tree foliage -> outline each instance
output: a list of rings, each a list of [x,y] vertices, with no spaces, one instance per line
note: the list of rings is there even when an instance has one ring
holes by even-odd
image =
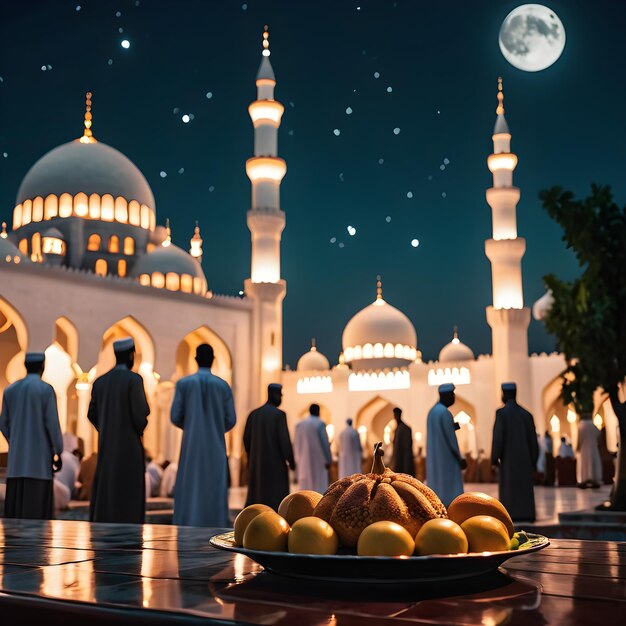
[[[539,194],[547,213],[563,228],[563,240],[574,253],[581,268],[580,277],[570,282],[561,280],[551,274],[544,279],[555,300],[545,320],[547,330],[556,336],[558,349],[564,353],[568,366],[564,376],[562,398],[566,404],[573,403],[579,415],[593,411],[593,393],[599,386],[611,394],[616,394],[618,386],[626,377],[626,207],[620,207],[614,201],[610,186],[592,185],[591,195],[578,201],[571,192],[556,186]]]

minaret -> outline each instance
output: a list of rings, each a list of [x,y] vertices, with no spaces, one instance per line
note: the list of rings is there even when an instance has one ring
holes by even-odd
[[[285,226],[285,214],[280,208],[280,184],[286,172],[286,162],[277,156],[277,135],[285,107],[274,99],[275,75],[270,61],[269,32],[266,25],[263,34],[262,60],[256,77],[257,99],[249,105],[248,110],[254,126],[254,156],[246,161],[246,172],[252,184],[252,198],[251,207],[247,214],[247,224],[251,234],[251,277],[245,281],[245,293],[255,304],[254,352],[256,371],[260,371],[259,386],[259,399],[265,397],[267,384],[280,381],[282,366],[282,302],[286,293],[286,282],[280,278],[280,250],[281,234]]]
[[[499,397],[501,383],[508,381],[516,382],[522,402],[531,398],[528,356],[528,339],[527,332],[530,319],[530,309],[524,306],[523,298],[521,261],[525,251],[526,240],[517,236],[516,206],[520,198],[520,190],[513,186],[513,171],[517,164],[517,156],[510,152],[511,135],[504,114],[502,79],[498,78],[497,115],[493,136],[494,151],[487,159],[488,166],[493,175],[493,185],[486,193],[486,199],[492,210],[493,237],[485,242],[485,252],[491,263],[492,271],[493,305],[487,308],[487,321],[492,330],[492,347],[495,364],[496,392]]]
[[[194,232],[194,234],[190,240],[190,248],[189,252],[191,256],[195,258],[201,263],[202,261],[202,256],[203,252],[202,247],[203,241],[201,237],[199,223],[196,221]]]

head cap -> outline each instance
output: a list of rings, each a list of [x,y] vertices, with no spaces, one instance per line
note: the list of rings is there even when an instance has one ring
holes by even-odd
[[[455,385],[452,383],[446,383],[439,385],[438,390],[439,393],[451,393],[455,391]]]
[[[115,354],[130,351],[135,351],[135,346],[134,341],[132,337],[127,337],[113,342],[113,347]]]
[[[516,391],[517,389],[516,383],[512,382],[505,382],[501,384],[502,391]]]
[[[268,385],[268,392],[277,391],[282,391],[282,385],[278,383],[272,383]]]
[[[25,356],[25,364],[43,364],[45,361],[45,354],[42,352],[27,352]]]

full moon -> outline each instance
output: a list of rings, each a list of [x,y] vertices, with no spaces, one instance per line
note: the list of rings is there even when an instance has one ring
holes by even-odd
[[[547,68],[556,62],[562,53],[565,45],[565,30],[561,21],[554,11],[545,6],[537,4],[525,4],[514,9],[503,21],[499,34],[499,43],[501,51],[507,61],[520,70],[531,72],[539,71]]]

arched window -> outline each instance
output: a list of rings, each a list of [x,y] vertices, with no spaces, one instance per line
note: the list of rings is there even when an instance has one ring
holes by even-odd
[[[44,219],[47,220],[54,218],[58,215],[58,197],[53,194],[49,194],[46,198],[44,204]]]
[[[88,215],[89,207],[89,200],[87,196],[84,192],[80,192],[74,196],[74,214],[79,217],[85,217]]]
[[[73,200],[72,196],[68,193],[64,193],[60,196],[59,203],[59,217],[66,218],[72,216],[73,206]]]
[[[140,224],[140,206],[139,202],[135,200],[131,200],[128,206],[129,216],[129,220],[130,224],[137,226],[141,225]]]
[[[178,274],[170,272],[166,276],[166,289],[174,291],[178,291],[180,287],[180,279]]]
[[[127,267],[126,260],[121,258],[118,262],[117,266],[118,272],[118,276],[122,277],[126,277]]]
[[[36,261],[41,261],[41,233],[37,232],[33,234],[31,241],[31,247],[32,251],[31,258]]]
[[[98,275],[102,276],[106,276],[107,274],[107,270],[108,268],[106,260],[102,259],[98,259],[96,262],[95,267],[95,273]]]
[[[20,240],[18,247],[20,251],[23,255],[28,256],[28,239],[25,238]]]
[[[109,194],[104,194],[101,199],[101,219],[105,221],[113,221],[114,217],[114,201],[113,197]]]
[[[32,214],[32,221],[37,222],[42,221],[44,216],[44,202],[43,197],[39,196],[34,199],[33,203]]]
[[[141,227],[145,229],[149,229],[150,223],[150,211],[149,207],[145,205],[141,205],[141,216],[140,223]]]
[[[32,200],[24,200],[22,207],[22,225],[25,225],[31,223],[32,205]]]
[[[94,193],[89,196],[89,217],[92,219],[99,219],[101,214],[101,200],[99,194]]]
[[[148,274],[142,274],[140,277],[140,284],[144,286],[149,286],[150,284],[150,275]]]
[[[101,243],[101,235],[93,233],[89,236],[87,246],[87,251],[99,251]]]
[[[120,249],[120,245],[119,237],[116,235],[112,235],[109,240],[108,251],[111,253],[119,253]]]
[[[192,277],[188,274],[183,274],[181,277],[181,289],[182,291],[187,293],[191,293],[193,289],[193,282]]]
[[[13,229],[16,229],[22,226],[22,204],[17,204],[14,209],[13,220]]]
[[[126,199],[120,196],[115,199],[115,219],[117,222],[126,223],[128,222],[128,207]]]
[[[135,242],[133,238],[131,237],[124,237],[123,251],[125,255],[134,255],[135,251]]]
[[[165,279],[163,274],[159,272],[154,272],[152,275],[152,286],[156,288],[163,288],[165,285]]]

